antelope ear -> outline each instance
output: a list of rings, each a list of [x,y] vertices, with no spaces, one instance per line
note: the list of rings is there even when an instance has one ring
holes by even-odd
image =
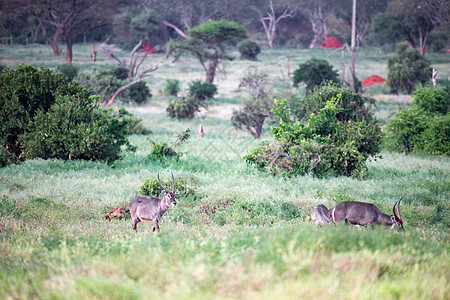
[[[181,193],[178,189],[177,191],[175,191],[174,195],[179,195]]]
[[[165,189],[161,190],[161,194],[166,195],[168,193],[164,190]]]

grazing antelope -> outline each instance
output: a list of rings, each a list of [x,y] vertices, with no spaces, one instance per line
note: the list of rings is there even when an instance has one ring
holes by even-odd
[[[330,211],[325,205],[321,204],[315,206],[311,214],[311,222],[316,225],[323,224],[334,224],[334,223],[330,216]]]
[[[340,203],[331,209],[331,219],[335,222],[342,222],[349,223],[353,225],[371,226],[378,225],[383,225],[390,229],[399,226],[399,228],[403,228],[403,221],[400,214],[399,206],[402,199],[401,197],[400,200],[395,203],[393,209],[393,215],[388,215],[380,211],[374,204],[362,202],[350,201],[345,201]]]
[[[165,188],[162,184],[159,177],[159,171],[157,177],[162,189],[163,197],[160,199],[155,197],[139,196],[135,198],[131,201],[129,205],[132,221],[132,225],[133,229],[137,231],[136,226],[141,221],[153,221],[153,231],[160,229],[158,224],[164,214],[167,212],[171,205],[176,205],[177,203],[175,197],[175,195],[181,194],[179,190],[175,191],[175,183],[173,173],[172,174],[172,190],[170,191]]]

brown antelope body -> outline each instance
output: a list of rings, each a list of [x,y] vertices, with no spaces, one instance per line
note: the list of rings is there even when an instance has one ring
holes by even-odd
[[[380,211],[374,204],[362,202],[350,201],[345,201],[340,203],[330,210],[330,214],[331,218],[335,223],[339,222],[343,222],[355,225],[369,226],[380,225],[386,226],[386,227],[391,229],[397,226],[403,229],[403,222],[400,214],[399,205],[402,199],[401,199],[395,203],[393,209],[393,215],[388,215]]]
[[[171,205],[176,205],[177,203],[174,195],[178,195],[180,191],[175,191],[175,184],[173,174],[172,175],[172,190],[170,191],[163,186],[159,178],[159,171],[158,174],[158,180],[163,190],[162,191],[163,197],[160,199],[155,197],[139,196],[135,198],[131,201],[129,205],[132,222],[133,229],[137,231],[136,225],[141,221],[153,221],[153,231],[159,230],[159,222],[164,214],[167,212]]]
[[[315,206],[311,214],[311,222],[316,225],[323,224],[334,224],[333,220],[331,219],[331,215],[330,211],[325,205],[321,204],[320,204],[316,206]]]

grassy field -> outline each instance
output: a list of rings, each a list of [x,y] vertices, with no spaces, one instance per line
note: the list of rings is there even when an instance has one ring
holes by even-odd
[[[151,62],[160,66],[146,81],[154,96],[147,104],[140,106],[127,105],[127,109],[142,119],[145,127],[153,131],[151,140],[173,142],[180,131],[192,128],[192,137],[178,149],[185,154],[178,160],[150,161],[146,159],[152,148],[148,136],[134,135],[129,139],[138,149],[111,166],[98,162],[47,160],[33,160],[0,169],[0,299],[353,299],[450,299],[450,215],[450,159],[445,156],[415,156],[383,152],[381,159],[369,162],[365,179],[341,178],[320,179],[309,176],[283,178],[261,173],[244,163],[241,157],[260,142],[244,132],[234,130],[229,120],[234,109],[238,108],[247,92],[237,87],[240,79],[251,68],[268,72],[275,95],[282,95],[292,89],[288,73],[288,56],[293,52],[290,67],[291,72],[301,63],[312,57],[326,58],[339,70],[340,54],[321,49],[309,50],[264,50],[256,62],[238,60],[227,63],[217,79],[219,95],[211,107],[190,121],[171,120],[165,112],[168,102],[162,95],[166,79],[179,79],[184,90],[192,79],[204,79],[203,71],[192,57],[173,63],[162,54],[155,55]],[[132,231],[130,218],[105,222],[102,216],[118,205],[127,206],[147,178],[155,178],[158,171],[164,179],[170,178],[170,171],[178,178],[183,178],[195,192],[193,196],[179,198],[179,203],[164,215],[159,233],[152,233],[152,223],[139,223],[137,232]],[[330,207],[343,200],[369,201],[388,214],[399,197],[403,197],[401,209],[405,224],[404,232],[341,226],[315,229],[309,222],[309,214],[315,205],[322,203]],[[21,62],[53,68],[65,62],[63,57],[55,58],[49,46],[33,45],[29,46],[0,46],[0,63],[13,67]],[[358,56],[357,77],[362,79],[374,74],[387,77],[386,59],[394,54],[371,48],[361,50]],[[411,100],[409,95],[389,95],[385,86],[373,86],[364,92],[377,100],[376,116],[384,124],[388,116],[400,105]],[[90,61],[90,45],[75,45],[73,63],[83,71],[115,64],[101,56],[96,63]],[[450,79],[450,63],[446,54],[432,54],[428,57],[437,69],[440,83]],[[200,123],[205,128],[205,138],[196,141],[196,132]],[[267,130],[261,140],[271,140]],[[127,56],[126,52],[118,51],[119,56]]]

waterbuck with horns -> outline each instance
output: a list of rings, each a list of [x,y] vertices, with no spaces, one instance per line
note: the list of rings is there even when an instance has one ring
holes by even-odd
[[[344,221],[345,223],[349,223],[353,225],[360,225],[368,227],[368,226],[381,225],[385,226],[390,229],[399,226],[399,228],[403,228],[403,221],[400,214],[399,206],[402,199],[401,197],[393,206],[393,215],[388,215],[380,211],[374,204],[362,202],[350,201],[345,201],[340,203],[330,210],[330,217],[335,223]]]
[[[141,221],[153,221],[153,231],[159,230],[159,222],[164,214],[167,212],[171,205],[176,205],[177,203],[175,197],[175,195],[181,194],[179,190],[175,191],[175,183],[173,173],[172,174],[172,187],[171,191],[165,188],[162,184],[159,177],[159,171],[157,177],[160,184],[162,188],[162,192],[163,197],[160,199],[155,197],[139,196],[135,198],[131,201],[129,205],[131,216],[133,229],[137,231],[136,225]]]

